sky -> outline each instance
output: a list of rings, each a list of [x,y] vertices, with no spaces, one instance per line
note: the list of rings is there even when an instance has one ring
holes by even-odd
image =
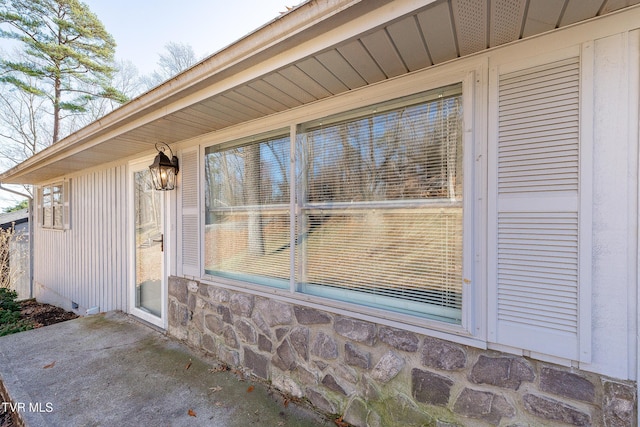
[[[291,7],[300,4],[301,0],[127,0],[82,0],[99,18],[107,30],[117,40],[116,59],[131,61],[138,69],[141,74],[149,74],[156,68],[160,53],[164,53],[164,46],[170,42],[184,43],[192,46],[197,57],[202,58],[218,51],[274,19]]]
[[[171,41],[190,45],[199,59],[212,54],[229,45],[278,17],[290,7],[298,6],[304,0],[130,0],[81,0],[94,12],[117,43],[115,59],[129,61],[135,65],[141,75],[151,74],[156,68],[160,53],[165,52],[164,46]],[[15,205],[21,198],[4,191],[0,191],[0,209]],[[7,187],[23,192],[17,185]]]

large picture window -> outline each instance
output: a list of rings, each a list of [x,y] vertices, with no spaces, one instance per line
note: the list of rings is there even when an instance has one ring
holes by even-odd
[[[205,241],[206,273],[289,289],[296,292],[461,324],[462,300],[463,208],[462,99],[460,86],[454,86],[398,103],[392,103],[300,125],[292,154],[289,137],[207,150],[205,163],[207,216]]]

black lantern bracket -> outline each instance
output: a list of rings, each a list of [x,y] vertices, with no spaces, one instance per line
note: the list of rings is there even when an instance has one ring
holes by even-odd
[[[154,145],[158,153],[154,160],[153,164],[149,166],[149,168],[155,189],[161,191],[172,190],[175,188],[177,175],[179,168],[178,158],[174,155],[168,144],[159,142]],[[169,158],[165,153],[165,148],[169,150],[170,156]]]

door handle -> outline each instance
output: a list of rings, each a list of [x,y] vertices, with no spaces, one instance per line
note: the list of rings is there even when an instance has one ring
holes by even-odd
[[[162,233],[160,236],[160,239],[154,239],[151,241],[156,242],[161,244],[161,252],[165,251],[164,250],[164,236]]]

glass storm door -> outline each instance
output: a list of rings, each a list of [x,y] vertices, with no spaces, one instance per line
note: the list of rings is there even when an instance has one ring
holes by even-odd
[[[132,298],[132,314],[163,328],[165,298],[165,288],[164,259],[165,253],[164,218],[164,192],[154,190],[148,166],[143,169],[133,171],[133,213],[135,270],[134,274]]]

